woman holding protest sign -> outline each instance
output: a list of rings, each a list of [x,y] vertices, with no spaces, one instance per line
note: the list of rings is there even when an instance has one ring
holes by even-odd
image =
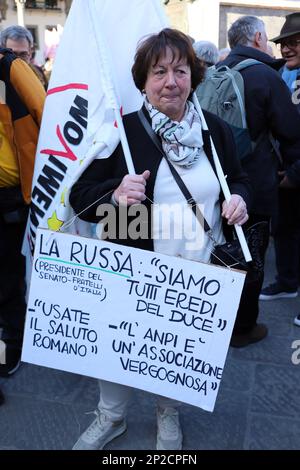
[[[225,241],[222,225],[222,216],[229,225],[245,223],[248,219],[247,208],[250,198],[250,190],[247,178],[241,170],[231,132],[225,123],[209,113],[205,113],[209,131],[203,129],[203,122],[191,100],[192,92],[202,80],[205,69],[203,64],[196,56],[188,37],[181,32],[171,29],[164,29],[160,33],[149,36],[139,45],[132,70],[134,82],[145,98],[141,111],[124,116],[123,120],[136,174],[128,174],[121,144],[108,159],[95,159],[74,185],[70,195],[70,203],[80,218],[90,222],[99,222],[103,217],[108,204],[114,206],[117,213],[121,212],[120,207],[128,206],[128,215],[125,219],[126,227],[121,226],[123,218],[118,218],[118,228],[106,218],[102,237],[116,243],[208,263],[214,242],[194,217],[186,218],[181,216],[186,212],[191,213],[191,204],[201,205],[201,210],[209,224],[215,241],[220,244]],[[97,417],[76,443],[73,449],[99,449],[126,430],[125,416],[131,389],[122,385],[100,381],[100,400],[97,411]],[[178,402],[165,397],[158,397],[157,420],[157,450],[180,450],[182,446],[182,434],[178,413]],[[228,203],[222,199],[220,185],[216,176],[210,144],[210,134],[214,142],[233,197]],[[173,225],[172,230],[158,217],[153,215],[160,205],[169,206],[173,215],[167,220]],[[187,222],[187,226],[181,227],[180,237],[175,236],[174,229],[178,220]],[[130,223],[139,212],[139,224]],[[188,204],[185,188],[193,195]],[[174,235],[166,238],[166,233]]]

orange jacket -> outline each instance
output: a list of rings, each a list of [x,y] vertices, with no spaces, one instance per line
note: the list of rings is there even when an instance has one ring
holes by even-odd
[[[6,104],[0,104],[0,119],[3,125],[11,146],[16,153],[19,166],[21,187],[24,199],[26,203],[30,202],[31,189],[36,149],[44,102],[46,95],[45,90],[36,76],[29,66],[22,60],[16,57],[11,51],[4,49],[0,49],[0,79],[5,85]],[[2,92],[4,88],[2,83]]]

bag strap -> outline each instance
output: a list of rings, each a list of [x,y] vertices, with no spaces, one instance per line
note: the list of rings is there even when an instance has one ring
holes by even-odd
[[[249,58],[250,59],[246,59],[240,62],[234,66],[233,65],[232,70],[240,71],[253,65],[264,65],[263,62],[259,61],[255,59]]]
[[[138,111],[138,115],[142,124],[148,135],[151,139],[154,144],[158,149],[162,155],[165,159],[174,178],[179,187],[191,208],[194,214],[202,227],[208,236],[212,237],[212,232],[210,227],[193,197],[182,179],[175,168],[171,163],[165,154],[162,147],[161,143],[159,139],[153,130],[143,111],[143,107]]]

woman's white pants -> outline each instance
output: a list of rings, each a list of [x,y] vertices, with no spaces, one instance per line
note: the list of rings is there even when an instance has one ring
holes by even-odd
[[[132,394],[133,388],[126,386],[101,380],[99,380],[100,394],[100,400],[98,406],[99,410],[103,413],[110,419],[113,421],[117,421],[124,418],[127,413],[127,406]],[[157,395],[157,407],[164,409],[170,407],[174,408],[178,407],[181,403],[173,399]]]

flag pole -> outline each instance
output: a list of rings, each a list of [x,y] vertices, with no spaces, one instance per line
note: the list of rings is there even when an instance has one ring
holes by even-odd
[[[216,170],[221,187],[226,201],[229,202],[231,198],[231,194],[219,160],[212,138],[210,137],[211,144],[214,162],[215,164]],[[242,227],[234,223],[234,227],[244,255],[246,262],[252,261],[251,253],[250,253],[245,237]],[[193,93],[193,102],[200,116],[204,130],[208,130],[208,128],[201,108],[197,97],[196,93]]]
[[[165,25],[164,27],[168,27],[166,25],[169,25],[169,21],[166,14],[165,13],[161,6],[161,0],[152,0],[153,4],[157,14],[160,19],[162,23],[162,25]]]
[[[109,49],[101,32],[101,25],[96,24],[96,12],[91,12],[91,3],[95,0],[89,0],[89,12],[91,23],[93,27],[94,35],[96,43],[99,53],[99,57],[102,67],[99,79],[102,81],[102,85],[109,102],[110,107],[114,110],[115,117],[118,128],[120,134],[120,138],[123,149],[129,175],[130,174],[136,174],[135,170],[124,127],[121,115],[120,105],[118,102],[112,73],[109,59],[107,53]]]

